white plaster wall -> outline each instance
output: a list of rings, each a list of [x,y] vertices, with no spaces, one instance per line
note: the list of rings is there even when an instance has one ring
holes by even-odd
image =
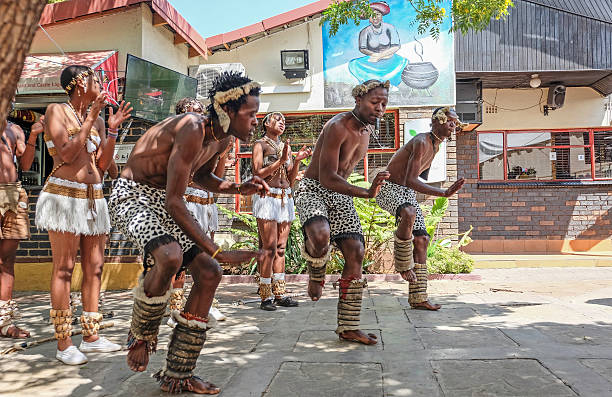
[[[324,109],[322,31],[317,19],[272,35],[259,39],[230,51],[219,51],[208,57],[207,63],[213,64],[238,62],[243,64],[249,77],[262,84],[263,90],[260,100],[260,112],[277,111],[319,111]],[[284,76],[280,66],[280,50],[309,49],[309,75],[304,79],[296,79],[288,80]]]
[[[105,50],[117,50],[119,70],[125,70],[126,56],[129,53],[140,56],[142,47],[141,31],[142,21],[141,13],[142,7],[126,11],[52,26],[44,27],[49,34],[65,52],[75,52]],[[33,41],[29,53],[33,54],[40,53],[60,53],[56,46],[52,43],[42,30],[38,28]]]
[[[594,127],[606,125],[606,114],[604,110],[604,104],[608,100],[595,91],[587,87],[567,87],[564,107],[549,112],[548,116],[544,116],[542,108],[546,103],[548,89],[483,89],[483,124],[479,127],[479,131],[506,129],[514,130],[519,129],[550,128],[560,129],[567,128]],[[498,108],[498,114],[486,114],[485,109],[488,104],[495,104]],[[541,94],[543,103],[535,107],[540,100]]]
[[[188,53],[188,49],[185,44],[173,45],[174,35],[170,30],[163,26],[156,27],[152,25],[152,13],[149,7],[143,5],[142,10],[142,19],[141,23],[142,29],[142,50],[141,57],[149,61],[187,75],[189,62]]]

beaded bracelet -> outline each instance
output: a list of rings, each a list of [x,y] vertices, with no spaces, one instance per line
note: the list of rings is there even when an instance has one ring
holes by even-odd
[[[109,138],[114,138],[115,140],[118,136],[118,129],[116,128],[107,128],[107,134]]]

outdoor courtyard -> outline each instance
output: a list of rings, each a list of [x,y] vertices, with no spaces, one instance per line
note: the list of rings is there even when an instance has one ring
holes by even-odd
[[[371,281],[364,297],[362,328],[379,336],[379,345],[366,346],[340,342],[335,334],[337,292],[328,282],[323,298],[314,304],[301,295],[299,308],[262,312],[256,303],[231,304],[256,298],[256,284],[220,284],[217,296],[221,303],[220,310],[229,317],[209,334],[196,369],[196,374],[221,386],[221,396],[590,396],[612,396],[612,268],[525,268],[521,269],[477,269],[474,273],[480,280],[430,280],[430,294],[433,301],[445,305],[438,313],[411,310],[407,302],[408,284],[400,281]],[[151,375],[163,366],[170,329],[163,321],[158,352],[152,355],[148,369],[143,373],[132,373],[126,365],[126,351],[109,354],[89,354],[90,362],[80,367],[64,366],[54,359],[55,343],[50,342],[19,352],[0,356],[0,396],[163,396]],[[53,336],[48,321],[49,293],[20,293],[17,298],[23,314],[22,322],[37,338]],[[115,342],[125,342],[132,302],[130,291],[106,292],[102,309],[113,312],[114,326],[101,332]],[[291,283],[292,293],[304,292],[305,283]],[[0,351],[9,348],[14,342],[4,339],[0,343]]]

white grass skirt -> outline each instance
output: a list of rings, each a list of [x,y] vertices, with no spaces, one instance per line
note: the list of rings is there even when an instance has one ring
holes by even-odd
[[[192,213],[204,231],[208,233],[218,231],[219,228],[218,223],[218,210],[216,205],[214,202],[214,198],[213,193],[203,190],[190,187],[187,187],[185,194],[187,209],[192,212]],[[202,204],[202,202],[207,202],[210,204]],[[189,200],[196,199],[193,201]]]
[[[54,177],[50,177],[40,194],[36,206],[35,223],[38,229],[52,231],[73,233],[79,235],[95,235],[108,234],[110,230],[110,220],[107,203],[102,194],[102,184],[93,184],[95,203],[95,213],[89,209],[89,199],[87,199],[87,184],[70,181]]]
[[[284,198],[267,196],[262,197],[257,194],[253,195],[253,214],[257,219],[272,220],[278,223],[291,222],[295,219],[294,201],[291,196],[291,189],[270,188],[270,193],[279,196],[282,194]]]

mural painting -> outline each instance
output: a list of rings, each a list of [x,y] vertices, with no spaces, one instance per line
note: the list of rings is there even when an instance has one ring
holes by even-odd
[[[323,25],[323,60],[325,87],[324,91],[326,108],[352,107],[354,103],[351,93],[352,86],[370,79],[389,80],[391,84],[389,96],[389,106],[453,105],[455,101],[454,51],[453,34],[448,32],[450,25],[450,20],[442,26],[440,37],[436,40],[426,34],[418,34],[415,19],[415,11],[407,0],[372,1],[371,6],[375,15],[357,26],[351,24],[343,25],[334,37],[329,37],[329,23]],[[450,10],[450,2],[444,5]]]

